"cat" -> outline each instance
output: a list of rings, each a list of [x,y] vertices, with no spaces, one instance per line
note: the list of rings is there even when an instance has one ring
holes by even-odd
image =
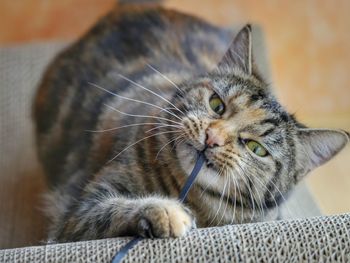
[[[117,6],[80,39],[57,56],[44,74],[36,95],[33,109],[39,157],[43,165],[50,188],[46,208],[51,221],[48,239],[58,242],[74,241],[131,235],[157,238],[182,236],[194,227],[218,226],[275,219],[278,214],[278,207],[294,187],[308,172],[329,160],[349,142],[349,134],[342,130],[311,129],[300,123],[280,105],[267,83],[258,71],[253,59],[251,26],[247,25],[233,37],[231,32],[194,17],[160,7],[147,5],[138,6],[129,4]],[[207,160],[183,205],[177,197],[196,160],[197,153],[203,151]]]

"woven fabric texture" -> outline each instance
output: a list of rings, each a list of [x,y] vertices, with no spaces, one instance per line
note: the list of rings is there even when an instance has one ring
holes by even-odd
[[[38,241],[44,238],[44,226],[45,222],[39,209],[41,196],[45,188],[45,180],[37,160],[35,148],[33,126],[31,118],[31,107],[36,87],[41,77],[43,69],[52,58],[64,45],[56,43],[52,44],[38,45],[34,44],[23,46],[0,48],[0,248],[6,248],[38,244]]]
[[[229,226],[194,230],[184,237],[176,239],[148,239],[140,242],[124,257],[123,262],[350,262],[350,213],[338,216],[318,217],[304,219]],[[117,238],[91,241],[4,250],[0,251],[0,262],[110,262],[115,252],[128,242],[130,238]]]

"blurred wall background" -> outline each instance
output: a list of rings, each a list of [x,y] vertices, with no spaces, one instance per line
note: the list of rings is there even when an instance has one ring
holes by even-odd
[[[350,22],[350,1],[342,0],[331,1],[327,0],[288,1],[268,0],[253,1],[241,0],[165,0],[162,5],[199,16],[218,25],[227,26],[249,22],[261,25],[265,34],[272,74],[272,80],[278,96],[284,105],[302,121],[313,127],[332,127],[350,130],[350,36],[349,32]],[[0,46],[24,44],[28,42],[74,40],[89,28],[97,19],[115,5],[116,0],[24,0],[20,1],[8,0],[0,0]],[[330,214],[350,211],[350,147],[348,146],[336,159],[316,171],[306,180],[324,212]]]

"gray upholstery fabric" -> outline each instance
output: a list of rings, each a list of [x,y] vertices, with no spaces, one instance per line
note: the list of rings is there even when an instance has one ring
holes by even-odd
[[[164,239],[144,240],[137,244],[126,256],[123,262],[257,262],[350,262],[350,214],[337,216],[303,219],[287,221],[280,221],[252,224],[238,225],[194,230],[184,237],[176,239]],[[72,243],[4,250],[0,251],[0,262],[110,262],[114,254],[130,239],[126,238],[109,239]]]
[[[44,67],[53,56],[64,45],[60,44],[48,44],[44,45],[34,45],[0,48],[0,248],[4,248],[38,244],[38,241],[44,237],[44,228],[45,222],[39,209],[40,205],[40,197],[45,187],[44,178],[36,157],[33,128],[31,117],[31,110],[32,98]]]

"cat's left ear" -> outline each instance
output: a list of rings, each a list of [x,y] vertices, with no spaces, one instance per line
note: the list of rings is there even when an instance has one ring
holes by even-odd
[[[240,30],[234,39],[226,53],[222,59],[219,63],[217,67],[218,69],[225,68],[231,68],[237,67],[245,73],[251,75],[253,72],[253,67],[252,44],[252,32],[251,25],[247,24],[244,28]]]
[[[349,141],[349,134],[343,131],[338,130],[324,129],[312,129],[304,128],[298,130],[298,135],[300,143],[299,164],[305,172],[308,172],[319,166],[323,164],[335,156],[338,152],[342,150]]]

